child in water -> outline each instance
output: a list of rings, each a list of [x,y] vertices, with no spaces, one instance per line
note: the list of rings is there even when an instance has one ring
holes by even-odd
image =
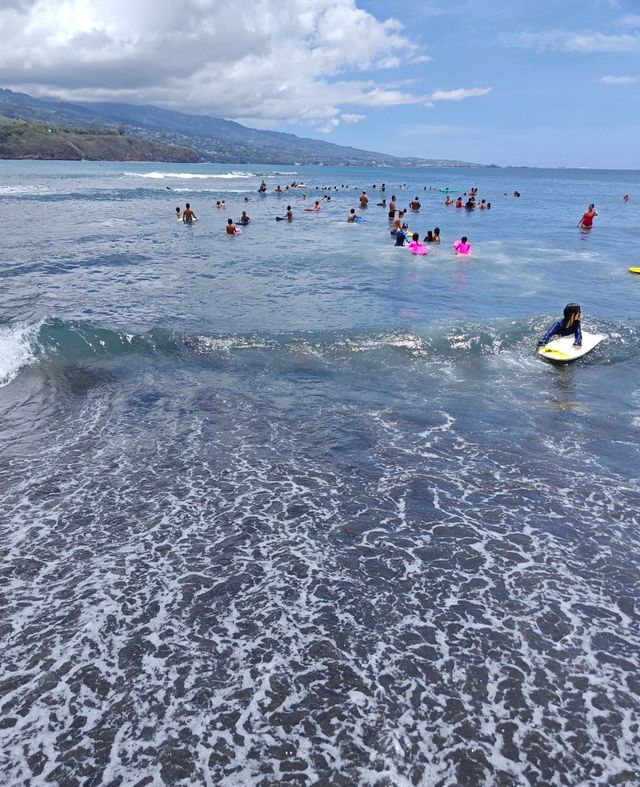
[[[471,251],[471,245],[468,241],[467,236],[462,236],[462,238],[454,243],[453,247],[459,255],[469,255]]]
[[[538,342],[538,346],[544,346],[555,335],[564,336],[575,334],[574,344],[573,346],[577,348],[582,346],[581,316],[581,307],[576,303],[570,303],[565,306],[562,319],[557,320],[544,335],[543,339]]]
[[[419,235],[417,232],[412,234],[412,239],[408,246],[414,255],[427,255],[429,252],[429,248],[423,243],[419,239]]]
[[[404,229],[399,229],[391,235],[395,235],[395,246],[405,246],[406,236]]]

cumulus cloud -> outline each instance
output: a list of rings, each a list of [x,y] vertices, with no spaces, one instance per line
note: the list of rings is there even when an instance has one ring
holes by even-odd
[[[115,100],[150,103],[233,118],[312,123],[325,130],[335,128],[345,105],[374,106],[420,103],[420,97],[365,78],[367,69],[394,69],[411,58],[425,58],[403,32],[403,25],[395,19],[380,19],[357,6],[357,0],[254,0],[243,5],[226,0],[48,0],[3,0],[0,10],[0,26],[4,39],[12,44],[0,49],[0,83],[31,92],[79,100]],[[362,78],[344,80],[360,73]]]

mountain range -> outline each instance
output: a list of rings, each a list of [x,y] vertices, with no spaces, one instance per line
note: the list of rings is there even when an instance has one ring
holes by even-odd
[[[0,115],[12,119],[47,125],[54,131],[68,131],[108,130],[123,137],[163,146],[171,146],[182,149],[179,153],[155,150],[158,160],[190,161],[196,160],[222,163],[306,164],[394,167],[403,166],[433,167],[442,166],[484,166],[458,161],[399,157],[338,145],[325,141],[299,137],[288,133],[253,129],[233,121],[202,115],[194,115],[147,105],[101,102],[69,102],[53,99],[40,99],[7,89],[0,89]],[[16,158],[47,157],[24,154],[3,156]],[[113,159],[114,152],[106,149],[104,159]],[[142,156],[145,160],[154,155],[149,148]],[[64,156],[52,155],[56,159]]]

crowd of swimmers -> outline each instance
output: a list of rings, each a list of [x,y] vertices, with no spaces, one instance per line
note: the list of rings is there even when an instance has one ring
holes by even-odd
[[[390,233],[396,246],[407,246],[414,254],[425,255],[429,253],[429,245],[437,245],[441,243],[441,231],[437,226],[432,230],[428,230],[422,241],[418,233],[410,231],[407,219],[407,213],[418,214],[422,207],[418,194],[408,203],[408,208],[404,210],[399,208],[397,194],[392,194],[389,201],[384,197],[374,204],[387,210],[388,219],[391,223]],[[456,208],[464,208],[468,211],[491,209],[491,203],[483,198],[478,200],[478,187],[472,187],[454,200],[447,192],[444,202],[445,206],[455,204]],[[242,231],[240,227],[249,225],[251,219],[244,209],[237,224],[229,217],[225,230],[227,235],[235,235]],[[588,206],[577,226],[584,229],[591,229],[598,213],[593,203]],[[177,219],[187,224],[192,224],[199,220],[187,202],[184,209],[176,208]],[[467,236],[463,236],[452,245],[458,255],[471,255],[471,245]],[[321,208],[321,203],[331,202],[331,197],[325,193],[320,199],[316,199],[311,206],[303,209],[308,212],[318,212]],[[358,198],[360,211],[369,208],[370,200],[366,190],[362,190]],[[290,189],[307,188],[305,184],[294,181],[284,189],[279,185],[275,191],[279,195]],[[347,224],[366,220],[358,214],[355,208],[351,208],[347,216]],[[285,215],[275,217],[280,221],[292,222],[294,217],[292,206],[287,204]],[[315,188],[324,191],[352,190],[343,184],[324,188]],[[263,179],[257,192],[262,195],[267,191],[267,184]],[[374,183],[372,190],[386,193],[386,184],[382,183],[379,189]],[[217,209],[226,209],[226,200],[216,200]],[[516,190],[512,193],[515,198],[520,198],[520,192]],[[306,189],[301,195],[304,202],[307,198]],[[623,198],[624,203],[630,200],[629,195],[625,194]],[[406,189],[406,183],[398,187],[399,191]],[[245,203],[250,201],[250,197],[244,196]],[[452,189],[443,189],[441,191],[452,191]]]
[[[408,212],[416,214],[420,212],[422,205],[417,195],[409,202],[408,209],[403,210],[399,208],[396,194],[392,194],[388,204],[385,198],[375,204],[386,209],[388,218],[391,223],[390,232],[396,246],[407,246],[415,255],[425,255],[429,253],[429,245],[439,245],[441,241],[441,232],[439,227],[429,230],[421,241],[418,233],[410,231],[405,219]],[[245,209],[237,222],[228,217],[225,231],[227,235],[238,235],[252,220]],[[177,219],[187,224],[194,224],[198,219],[188,202],[184,209],[175,208]],[[469,255],[472,248],[467,237],[463,236],[453,244],[456,254]],[[308,212],[317,212],[321,210],[321,202],[331,202],[331,197],[325,193],[320,199],[316,199],[311,206],[303,209]],[[369,197],[366,190],[363,190],[358,198],[360,210],[366,210],[369,205]],[[348,224],[363,221],[364,217],[358,215],[355,208],[351,208],[347,217]],[[292,206],[287,204],[285,216],[276,216],[276,220],[292,222],[294,217]],[[472,188],[469,195],[471,202],[475,202],[478,189]],[[221,209],[227,208],[225,200],[216,200],[216,208]],[[266,183],[263,179],[258,190],[263,195],[267,189]],[[294,181],[288,188],[307,187]],[[482,200],[478,207],[490,207],[490,203]],[[387,185],[383,183],[379,189],[384,193]],[[278,194],[283,193],[281,186],[275,189]],[[305,191],[302,195],[303,202],[308,197]],[[398,190],[406,189],[406,184],[402,184]],[[244,201],[249,202],[250,198],[245,196]],[[350,189],[342,185],[342,189]],[[339,190],[336,185],[332,189]],[[376,189],[375,183],[372,188]]]

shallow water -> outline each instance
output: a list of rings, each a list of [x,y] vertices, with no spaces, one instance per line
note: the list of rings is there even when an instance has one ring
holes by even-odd
[[[22,162],[1,162],[0,199],[4,221],[0,326],[0,567],[3,592],[0,773],[7,784],[590,785],[640,784],[639,576],[640,278],[627,272],[640,236],[640,174],[629,172],[505,170],[380,170]],[[425,260],[393,247],[384,210],[371,204],[364,224],[346,225],[345,216],[364,187],[374,202],[382,178],[398,186],[401,205],[419,193],[424,208],[409,223],[421,232],[440,225],[444,241]],[[564,368],[546,364],[533,354],[536,341],[568,300],[582,303],[585,329],[606,334],[606,340],[583,360]],[[262,176],[272,187],[304,178],[311,202],[319,185],[345,184],[316,215],[305,213],[301,194],[257,196]],[[491,211],[470,214],[444,206],[440,186],[474,186],[492,203]],[[246,208],[253,221],[240,236],[226,238],[223,224]],[[192,228],[178,224],[171,214],[188,199],[201,220]],[[591,200],[601,211],[591,234],[574,227]],[[473,258],[457,259],[449,245],[465,233],[473,243]],[[295,222],[274,222],[290,203]],[[215,209],[215,199],[227,199],[231,213]]]

